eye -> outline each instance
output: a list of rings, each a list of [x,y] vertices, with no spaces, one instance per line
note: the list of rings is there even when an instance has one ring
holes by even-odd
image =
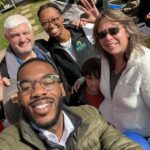
[[[109,29],[109,33],[112,35],[114,35],[118,33],[119,32],[119,28],[117,27],[113,27]]]
[[[103,39],[105,36],[106,38],[107,32],[106,30],[103,31],[99,32],[97,35],[97,36],[99,39]]]
[[[49,86],[53,84],[54,84],[54,80],[53,80],[49,78],[46,78],[42,80],[42,85],[45,86]]]
[[[11,38],[15,38],[19,37],[19,34],[14,34],[10,35]]]
[[[24,32],[23,35],[27,35],[31,32],[28,31],[26,32]]]
[[[22,91],[28,91],[32,90],[32,88],[28,86],[29,87],[26,86],[24,87],[22,87]]]
[[[28,91],[32,90],[32,84],[29,82],[23,82],[25,83],[21,83],[20,86],[21,89],[24,93],[24,91]]]
[[[58,18],[55,18],[50,21],[53,23],[57,22]]]
[[[48,26],[49,24],[48,20],[47,22],[43,22],[42,25],[43,26]]]

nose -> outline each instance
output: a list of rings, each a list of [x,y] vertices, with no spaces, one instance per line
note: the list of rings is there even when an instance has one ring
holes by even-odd
[[[26,38],[25,35],[21,34],[20,33],[19,40],[22,42],[24,42]]]
[[[109,40],[113,38],[113,36],[111,34],[107,33],[106,37],[103,39]]]
[[[49,23],[49,28],[53,28],[55,25],[50,22]]]
[[[36,84],[33,89],[32,94],[32,98],[35,98],[40,97],[46,95],[46,90],[42,87],[40,83],[36,83]]]
[[[92,86],[96,86],[97,85],[97,81],[93,80],[91,83]]]

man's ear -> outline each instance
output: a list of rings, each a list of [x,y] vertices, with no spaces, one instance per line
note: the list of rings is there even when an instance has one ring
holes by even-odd
[[[6,32],[5,34],[4,32],[4,36],[5,38],[9,43],[9,37]]]
[[[17,92],[18,98],[18,104],[20,107],[20,96],[19,92]]]
[[[60,83],[61,90],[62,92],[62,96],[65,97],[66,95],[65,89],[64,88],[63,83]]]
[[[5,34],[4,33],[4,37],[8,40],[8,36]]]
[[[61,22],[65,23],[64,22],[64,17],[65,16],[61,15]]]

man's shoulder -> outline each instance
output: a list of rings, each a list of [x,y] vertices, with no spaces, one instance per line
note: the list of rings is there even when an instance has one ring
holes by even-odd
[[[39,40],[35,40],[34,46],[35,46],[44,51],[47,51],[47,47],[48,43],[46,40],[42,39],[37,39]]]
[[[10,135],[14,136],[14,134],[18,133],[18,127],[17,129],[16,125],[10,125],[10,126],[5,128],[1,133],[0,136],[0,140],[1,138],[2,137],[6,135],[7,135],[10,136],[8,135],[12,136]]]
[[[44,39],[37,39],[39,40],[35,40],[35,45],[42,44],[42,45],[47,44],[47,41]]]
[[[11,143],[12,142],[13,144],[13,140],[15,142],[17,140],[19,140],[19,132],[16,126],[14,125],[10,125],[10,126],[6,128],[1,132],[0,137],[0,145],[2,146],[3,143],[7,143],[7,142]]]
[[[69,110],[75,114],[81,117],[81,118],[85,118],[83,119],[91,117],[92,118],[99,118],[100,117],[100,113],[99,112],[95,107],[88,105],[83,105],[79,106],[73,106],[69,107]]]
[[[23,150],[32,150],[33,148],[34,147],[30,147],[27,143],[27,146],[25,141],[24,143],[23,136],[25,137],[26,137],[26,135],[24,136],[24,134],[20,133],[25,130],[22,127],[20,130],[19,123],[21,122],[17,122],[17,123],[14,124],[16,125],[11,125],[7,128],[6,128],[1,132],[0,137],[0,150],[18,150],[16,149]],[[26,133],[25,131],[24,133]]]

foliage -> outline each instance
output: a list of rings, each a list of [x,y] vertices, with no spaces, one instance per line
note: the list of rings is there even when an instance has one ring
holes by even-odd
[[[4,0],[0,0],[0,8],[3,7],[4,7],[5,3],[5,1]]]
[[[0,14],[0,50],[2,50],[6,48],[8,44],[8,43],[3,34],[3,24],[6,18],[11,15],[18,14],[22,14],[20,13],[22,10],[21,8],[27,4],[28,5],[29,3],[30,9],[30,14],[31,12],[33,16],[34,17],[30,18],[35,20],[35,24],[33,25],[38,25],[39,27],[39,29],[35,32],[35,36],[36,35],[43,31],[41,26],[38,20],[38,18],[36,14],[37,10],[38,10],[39,6],[47,2],[49,2],[49,0],[40,0],[36,2],[32,0],[25,0],[22,4],[22,1],[19,5],[18,4],[16,8],[12,8],[11,10],[7,11],[4,13]]]

